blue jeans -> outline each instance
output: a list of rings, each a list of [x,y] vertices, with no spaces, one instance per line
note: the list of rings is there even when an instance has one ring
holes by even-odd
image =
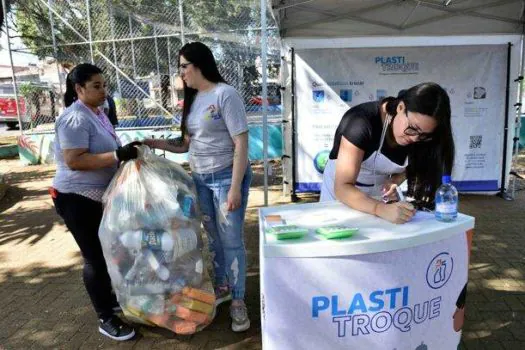
[[[241,186],[241,207],[226,214],[226,221],[221,219],[220,207],[227,202],[227,197],[231,186],[232,174],[232,166],[214,173],[204,174],[193,173],[192,177],[196,185],[197,197],[203,217],[203,225],[208,237],[211,251],[214,255],[215,286],[228,284],[232,292],[233,299],[244,299],[246,276],[246,252],[244,244],[244,223],[252,174],[250,165],[248,165]]]

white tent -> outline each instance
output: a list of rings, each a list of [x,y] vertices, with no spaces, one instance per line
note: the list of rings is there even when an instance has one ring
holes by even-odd
[[[430,0],[426,1],[404,0],[272,0],[272,9],[279,26],[283,47],[282,77],[284,88],[284,118],[283,131],[285,156],[283,160],[285,191],[291,191],[294,199],[296,192],[315,190],[315,181],[319,182],[321,170],[309,178],[305,174],[312,170],[322,152],[316,154],[312,148],[330,148],[327,135],[334,132],[342,111],[370,96],[370,100],[385,92],[389,95],[396,93],[399,84],[405,88],[422,81],[435,81],[447,88],[453,105],[453,120],[457,150],[456,161],[462,169],[457,178],[463,179],[464,191],[506,193],[512,156],[517,115],[515,105],[519,100],[520,79],[522,75],[524,14],[525,0]],[[462,138],[471,141],[465,147],[457,144]],[[385,73],[385,69],[394,70],[399,74],[394,77]]]

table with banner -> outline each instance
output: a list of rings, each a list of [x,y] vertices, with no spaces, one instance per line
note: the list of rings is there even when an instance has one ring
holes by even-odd
[[[447,223],[437,221],[432,213],[418,212],[410,222],[402,225],[395,225],[373,216],[356,211],[338,202],[324,202],[263,208],[259,211],[260,237],[261,316],[264,349],[407,349],[414,350],[437,349],[455,349],[460,341],[468,273],[468,259],[475,218],[460,214],[455,222]],[[308,229],[308,233],[299,239],[278,240],[269,230],[277,222]],[[360,229],[350,237],[341,239],[324,239],[316,233],[316,229],[335,225]]]

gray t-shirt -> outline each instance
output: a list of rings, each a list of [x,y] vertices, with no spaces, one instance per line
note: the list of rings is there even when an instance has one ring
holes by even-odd
[[[199,92],[196,96],[187,119],[187,129],[190,137],[189,154],[192,171],[202,174],[211,173],[227,168],[233,164],[234,145],[233,137],[248,131],[248,127],[244,104],[240,95],[232,86],[219,82],[212,90],[205,92]]]
[[[62,115],[57,118],[55,125],[55,159],[57,167],[56,174],[52,185],[60,192],[67,193],[80,193],[92,190],[104,190],[106,189],[117,170],[117,162],[111,167],[94,170],[86,170],[78,171],[70,169],[67,165],[63,156],[63,150],[68,149],[88,148],[89,153],[96,154],[114,151],[118,148],[118,143],[116,139],[104,126],[94,113],[77,101],[67,108]]]

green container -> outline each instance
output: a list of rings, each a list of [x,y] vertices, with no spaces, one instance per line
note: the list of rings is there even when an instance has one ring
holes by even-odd
[[[329,226],[321,227],[316,230],[316,233],[327,239],[339,239],[351,237],[354,234],[360,229],[356,228],[352,228],[345,226],[336,225],[334,226]]]
[[[308,233],[308,229],[300,227],[296,225],[277,225],[267,229],[266,233],[273,235],[279,240],[292,239],[299,239]]]

